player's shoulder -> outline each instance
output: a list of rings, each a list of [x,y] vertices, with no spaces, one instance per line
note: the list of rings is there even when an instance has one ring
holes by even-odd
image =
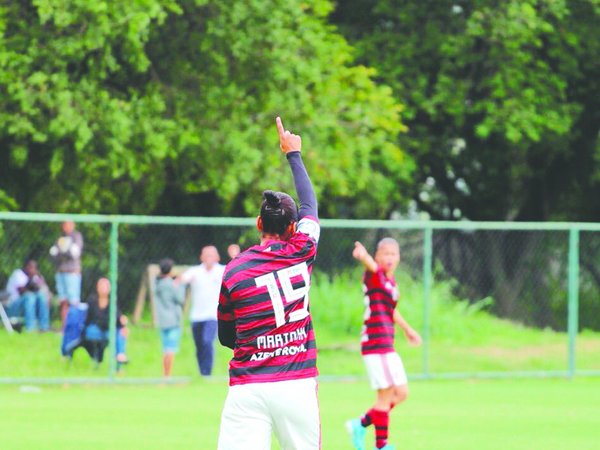
[[[254,245],[241,252],[234,258],[225,266],[226,270],[232,267],[235,267],[249,260],[256,258],[259,253],[260,253],[261,247],[260,245]]]
[[[183,273],[184,274],[194,274],[202,270],[202,265],[200,264],[195,264],[197,265],[192,265],[187,268]]]
[[[317,218],[310,216],[305,216],[298,222],[296,235],[308,236],[318,243],[320,236],[320,224]]]
[[[248,265],[249,262],[255,259],[260,256],[260,246],[255,245],[242,252],[239,254],[227,264],[223,268],[223,276],[226,280],[232,273],[236,273],[238,272]]]
[[[364,274],[364,281],[368,281],[373,283],[382,282],[386,279],[386,277],[384,269],[379,266],[377,266],[377,270],[373,271],[366,270]]]
[[[376,266],[376,270],[372,271],[372,270],[365,269],[364,275],[366,276],[364,277],[380,277],[380,276],[385,274],[385,273],[384,269],[381,266],[377,265]]]

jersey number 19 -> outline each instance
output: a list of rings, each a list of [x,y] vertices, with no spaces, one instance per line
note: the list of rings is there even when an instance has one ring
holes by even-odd
[[[308,292],[310,288],[310,277],[307,264],[305,262],[293,266],[255,278],[256,287],[267,287],[275,315],[276,327],[280,327],[286,323],[284,306],[304,297],[303,308],[289,313],[289,322],[293,322],[301,320],[308,316],[308,305],[309,303]],[[303,287],[293,288],[292,279],[298,276],[302,276],[304,283]],[[277,283],[277,279],[279,279],[284,296],[281,296]]]

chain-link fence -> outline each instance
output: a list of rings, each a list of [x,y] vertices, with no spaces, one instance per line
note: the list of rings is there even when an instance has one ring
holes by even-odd
[[[600,269],[595,265],[600,256],[600,226],[584,224],[528,224],[324,220],[311,291],[311,307],[319,344],[321,375],[363,375],[359,351],[359,336],[363,313],[361,271],[350,255],[355,241],[361,241],[373,253],[379,239],[390,235],[399,241],[403,258],[397,274],[401,295],[399,310],[423,336],[423,346],[414,349],[405,344],[401,331],[397,333],[397,347],[412,377],[506,376],[600,374]],[[215,245],[226,263],[228,244],[237,243],[244,249],[259,241],[253,219],[145,217],[126,216],[74,216],[0,212],[0,290],[11,275],[27,259],[35,258],[54,298],[51,302],[52,332],[38,335],[0,332],[0,379],[7,381],[33,379],[105,378],[107,370],[90,365],[84,355],[74,361],[61,361],[59,350],[62,337],[53,264],[48,251],[60,233],[60,221],[74,220],[85,241],[82,259],[82,301],[93,295],[98,278],[108,276],[114,288],[111,303],[112,319],[116,317],[115,303],[133,322],[128,343],[133,361],[124,371],[124,378],[152,377],[160,372],[148,369],[160,365],[159,335],[154,328],[151,305],[153,268],[161,258],[173,258],[180,270],[197,264],[201,247]],[[186,323],[178,374],[192,376],[197,372],[191,335]],[[226,374],[228,351],[220,349],[215,374]],[[106,364],[110,381],[117,378],[118,363],[111,356]],[[114,352],[112,334],[110,352]]]

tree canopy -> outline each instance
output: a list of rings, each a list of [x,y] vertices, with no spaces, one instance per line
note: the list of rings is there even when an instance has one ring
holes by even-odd
[[[7,208],[46,211],[245,215],[256,210],[262,188],[292,189],[291,178],[278,149],[274,117],[280,113],[290,128],[302,134],[305,142],[304,157],[317,187],[324,215],[385,215],[408,199],[397,186],[409,184],[413,160],[398,147],[397,136],[404,128],[400,120],[401,107],[388,87],[373,82],[374,70],[354,63],[350,45],[326,20],[333,4],[325,0],[280,2],[260,0],[247,1],[141,0],[133,2],[62,0],[13,1],[0,9],[0,91],[0,121],[2,204]]]
[[[208,215],[245,215],[255,212],[261,190],[268,188],[291,190],[291,180],[278,150],[273,118],[280,113],[289,127],[304,136],[304,157],[318,191],[324,217],[385,218],[393,212],[425,211],[433,218],[507,220],[600,220],[600,57],[600,0],[352,0],[335,4],[327,0],[248,0],[138,0],[130,2],[73,0],[15,0],[0,7],[0,209],[37,211]]]
[[[397,141],[416,161],[411,195],[415,209],[437,219],[503,220],[600,220],[600,145],[600,2],[596,0],[355,0],[351,9],[339,4],[331,19],[356,49],[358,62],[377,69],[377,82],[392,87],[395,97],[406,106],[402,116],[408,130]],[[436,259],[441,262],[445,274],[457,280],[461,296],[476,300],[493,297],[491,309],[501,315],[559,329],[565,329],[566,251],[565,235],[537,232],[435,232]],[[591,235],[582,240],[582,281],[581,288],[582,320],[591,325],[598,292],[597,248]]]
[[[421,1],[355,0],[353,8],[339,7],[332,18],[358,50],[359,61],[377,69],[379,82],[390,86],[406,106],[403,118],[410,131],[398,140],[418,163],[412,195],[419,207],[435,218],[494,220],[587,220],[600,218],[598,199],[600,108],[600,3],[596,0],[509,0],[500,2],[488,0],[425,0]]]

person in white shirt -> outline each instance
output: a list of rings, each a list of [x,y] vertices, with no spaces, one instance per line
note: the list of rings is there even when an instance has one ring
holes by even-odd
[[[220,256],[217,247],[210,245],[202,248],[200,255],[200,265],[191,267],[182,274],[179,279],[182,283],[191,285],[191,299],[190,318],[193,336],[196,348],[196,356],[199,369],[202,376],[211,376],[214,359],[214,343],[217,333],[217,310],[222,279],[225,267],[220,263]],[[234,258],[239,252],[239,245],[230,245],[228,249],[229,257]]]

